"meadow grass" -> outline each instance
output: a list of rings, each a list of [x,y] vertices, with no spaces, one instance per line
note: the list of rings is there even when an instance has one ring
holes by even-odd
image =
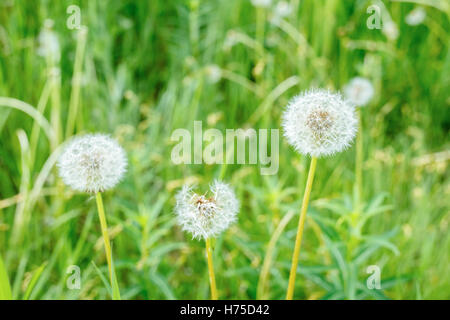
[[[306,220],[295,291],[295,299],[450,299],[449,252],[449,160],[450,24],[450,7],[447,1],[384,1],[387,9],[400,31],[397,40],[389,40],[379,31],[366,28],[368,1],[291,0],[292,14],[280,21],[271,21],[271,9],[255,9],[248,0],[209,1],[99,1],[6,1],[0,2],[0,251],[14,299],[110,299],[110,293],[99,275],[108,273],[94,197],[72,192],[62,185],[55,168],[61,142],[73,134],[98,131],[111,133],[127,151],[130,166],[125,179],[114,191],[103,194],[114,255],[114,263],[122,299],[203,299],[209,297],[209,282],[203,241],[193,240],[175,225],[174,194],[187,180],[204,186],[220,176],[233,186],[241,203],[238,222],[212,244],[216,280],[220,299],[285,299],[301,199],[310,159],[298,156],[281,138],[279,171],[276,175],[262,176],[256,165],[174,165],[171,161],[171,134],[177,127],[192,130],[194,120],[202,120],[205,128],[280,128],[280,116],[290,97],[310,87],[324,87],[339,91],[355,74],[369,78],[375,86],[374,100],[360,112],[363,123],[363,209],[353,207],[355,147],[322,162],[317,170]],[[61,61],[55,64],[37,55],[37,38],[46,18],[52,20],[61,46]],[[87,35],[79,35],[66,27],[66,7],[78,3]],[[366,268],[377,264],[381,269],[382,291],[366,289]],[[428,18],[419,26],[405,25],[405,17],[419,3],[423,4]],[[68,290],[66,282],[70,265],[81,267],[81,290]],[[211,80],[209,71],[212,64],[222,69],[220,81]]]

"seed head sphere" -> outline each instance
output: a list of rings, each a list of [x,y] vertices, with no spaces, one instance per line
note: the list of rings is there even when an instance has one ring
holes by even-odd
[[[125,152],[117,141],[104,134],[88,134],[74,139],[68,143],[59,159],[58,164],[59,174],[65,184],[78,191],[92,193],[102,192],[112,188],[122,180],[127,167],[127,160]]]
[[[236,216],[239,210],[239,203],[234,192],[228,184],[215,180],[210,187],[211,192],[209,196],[205,195],[200,195],[193,192],[191,186],[186,185],[180,190],[176,196],[176,200],[175,213],[177,217],[177,221],[184,231],[190,232],[195,239],[207,239],[218,235],[229,227],[232,223],[236,221]]]
[[[344,91],[344,96],[349,102],[355,106],[361,107],[367,105],[373,97],[374,93],[374,89],[372,83],[368,79],[361,77],[356,77],[351,79],[349,83],[345,86]]]
[[[354,138],[357,131],[357,119],[354,107],[348,104],[339,93],[334,93],[321,89],[316,89],[305,92],[293,98],[288,104],[283,114],[282,125],[284,131],[284,135],[290,145],[294,147],[297,152],[315,157],[322,157],[332,155],[342,151],[350,146]]]

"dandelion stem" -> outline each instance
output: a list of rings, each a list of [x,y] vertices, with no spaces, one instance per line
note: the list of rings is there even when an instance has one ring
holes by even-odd
[[[99,218],[101,226],[102,233],[104,241],[106,255],[108,266],[111,284],[112,287],[113,285],[112,269],[111,254],[111,249],[109,237],[107,228],[107,224],[104,209],[101,192],[97,192],[99,193],[96,193],[96,199],[98,210]]]
[[[206,238],[206,248],[208,264],[209,276],[211,290],[211,294],[212,300],[218,300],[218,296],[217,291],[215,278],[214,269],[212,257],[212,253],[211,242],[210,238]]]
[[[292,300],[293,298],[295,283],[296,274],[303,232],[304,224],[306,217],[307,209],[310,195],[314,178],[317,161],[317,157],[312,157],[309,170],[306,186],[303,199],[297,233],[295,244],[294,251],[290,273],[289,282],[287,293],[286,300]]]

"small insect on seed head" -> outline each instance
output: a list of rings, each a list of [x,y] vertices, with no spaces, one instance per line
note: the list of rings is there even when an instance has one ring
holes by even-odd
[[[88,134],[69,141],[58,161],[59,174],[65,184],[78,191],[93,193],[101,192],[113,188],[123,177],[127,167],[127,161],[125,152],[121,146],[113,139],[106,135],[100,134]]]
[[[284,135],[288,141],[299,153],[316,157],[320,157],[334,154],[343,150],[349,146],[354,139],[357,129],[357,120],[354,108],[343,99],[340,94],[320,89],[305,92],[295,97],[290,101],[283,114],[282,124],[284,131]]]
[[[355,106],[360,106],[358,107],[364,106],[368,104],[372,98],[374,94],[374,89],[372,83],[368,79],[361,77],[356,77],[351,79],[349,83],[345,86],[344,90],[344,94],[349,103],[353,104]]]
[[[192,187],[186,185],[180,190],[176,196],[176,200],[175,213],[177,217],[177,221],[184,231],[190,232],[195,239],[207,239],[218,235],[229,227],[229,225],[236,221],[236,216],[239,209],[239,203],[234,192],[229,185],[215,180],[210,187],[211,196],[197,194],[192,191]]]

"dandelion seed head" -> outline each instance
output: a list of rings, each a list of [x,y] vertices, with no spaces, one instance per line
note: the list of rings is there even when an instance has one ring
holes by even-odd
[[[374,89],[372,83],[368,79],[361,77],[356,77],[351,79],[349,83],[345,86],[344,91],[344,95],[347,100],[352,104],[359,107],[364,106],[368,104],[372,98],[374,94]]]
[[[317,157],[327,156],[340,152],[349,147],[355,136],[357,129],[357,120],[354,108],[344,100],[340,94],[321,89],[318,89],[305,92],[293,98],[288,104],[283,114],[282,124],[284,131],[284,135],[289,143],[301,154]]]
[[[214,84],[220,81],[222,77],[222,71],[219,66],[215,65],[208,65],[205,69],[207,77],[210,83]]]
[[[282,19],[290,15],[292,11],[291,7],[289,3],[285,1],[280,1],[279,3],[278,1],[274,8],[273,13],[270,18],[270,22],[274,24],[275,25],[279,25]]]
[[[68,143],[58,161],[59,174],[65,184],[78,191],[93,193],[101,192],[113,188],[123,177],[127,167],[127,161],[125,152],[117,141],[104,134],[88,134],[74,139]]]
[[[405,17],[405,21],[408,25],[415,26],[422,24],[426,17],[426,11],[422,7],[418,7],[414,9]]]
[[[275,7],[275,13],[277,16],[282,18],[290,15],[292,11],[292,9],[289,3],[285,1],[279,1]]]
[[[389,39],[391,40],[395,40],[397,39],[399,35],[399,31],[397,25],[392,21],[388,21],[384,23],[382,29],[383,34]]]
[[[232,188],[228,184],[215,180],[210,187],[210,196],[206,195],[200,195],[194,192],[191,186],[186,185],[180,190],[176,196],[176,200],[175,213],[177,217],[177,221],[184,231],[191,233],[194,239],[205,239],[215,237],[228,228],[232,223],[236,221],[236,216],[239,209],[239,203]]]
[[[271,5],[272,1],[273,0],[251,0],[252,5],[256,7],[267,8]]]
[[[223,45],[223,49],[226,50],[231,50],[235,45],[239,43],[238,34],[236,31],[232,30],[230,30],[227,34]]]
[[[58,62],[60,59],[60,46],[58,38],[56,33],[52,30],[54,22],[52,20],[48,19],[44,22],[44,26],[40,32],[38,36],[38,42],[39,46],[37,50],[37,54],[43,57],[49,58],[55,62]]]

